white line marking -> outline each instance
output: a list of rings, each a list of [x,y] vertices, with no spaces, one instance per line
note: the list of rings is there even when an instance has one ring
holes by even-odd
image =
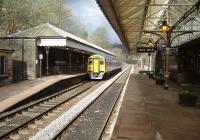
[[[131,75],[134,71],[134,65],[132,65],[131,71]]]
[[[68,110],[65,112],[55,120],[52,122],[50,124],[30,138],[28,139],[31,140],[50,140],[55,138],[66,126],[70,124],[70,122],[74,120],[84,109],[88,106],[101,94],[116,80],[117,80],[122,73],[126,71],[129,67],[126,68],[126,69],[121,72],[111,79],[109,80],[104,84],[98,88],[93,92],[78,102]]]
[[[130,77],[130,76],[132,73],[133,65],[131,71],[129,74],[127,79],[126,80],[125,84],[121,93],[120,98],[118,104],[118,106],[116,108],[116,112],[112,120],[112,122],[109,127],[108,129],[107,136],[103,137],[102,140],[107,139],[111,139],[113,131],[114,131],[114,128],[117,121],[120,109],[123,101],[126,89],[127,88]]]
[[[155,140],[163,140],[163,139],[160,133],[158,132],[156,132],[156,136]]]

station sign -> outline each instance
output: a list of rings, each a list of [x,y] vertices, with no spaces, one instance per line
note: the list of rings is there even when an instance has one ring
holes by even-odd
[[[43,54],[39,54],[39,59],[42,60],[43,58]]]
[[[169,50],[168,54],[171,55],[175,55],[173,56],[178,55],[179,55],[179,51],[177,47],[171,47],[173,48],[169,48]],[[162,51],[162,55],[166,55],[166,48],[163,48]]]
[[[40,38],[37,43],[38,46],[67,46],[66,41],[66,39],[64,38]]]
[[[151,47],[137,47],[137,53],[147,53],[154,52],[156,49],[157,48]]]

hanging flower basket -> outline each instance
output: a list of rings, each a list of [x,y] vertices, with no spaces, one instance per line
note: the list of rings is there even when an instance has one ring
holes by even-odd
[[[154,72],[150,71],[152,72],[149,72],[149,78],[153,79],[154,77]]]
[[[179,93],[179,103],[180,105],[191,106],[195,106],[198,98],[198,96],[197,96],[192,93],[188,91],[181,91],[183,92]]]
[[[164,79],[162,75],[161,74],[157,74],[155,77],[156,86],[157,85],[163,85],[164,83]]]
[[[149,72],[147,71],[140,71],[137,73],[142,74],[147,74]]]

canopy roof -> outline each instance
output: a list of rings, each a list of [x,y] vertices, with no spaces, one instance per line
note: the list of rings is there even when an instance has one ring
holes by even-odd
[[[185,15],[185,13],[191,9],[199,0],[96,0],[102,10],[104,14],[113,27],[130,54],[136,54],[136,47],[141,46],[145,46],[150,38],[155,43],[159,38],[157,34],[161,35],[165,35],[159,28],[163,20],[166,20],[169,25],[172,26],[181,18]],[[172,37],[180,36],[177,34],[184,34],[180,38],[173,39],[172,46],[176,46],[181,44],[192,39],[199,37],[200,25],[200,20],[199,13],[196,9],[192,14],[190,13],[176,28],[174,34],[173,32]],[[194,32],[187,32],[192,31]]]
[[[50,43],[54,43],[51,45],[59,46],[63,44],[64,44],[62,38],[65,38],[77,41],[78,42],[84,44],[89,47],[94,48],[110,55],[116,56],[116,55],[109,51],[89,42],[74,35],[68,32],[62,30],[48,23],[47,23],[40,25],[26,30],[20,31],[16,32],[18,33],[14,33],[8,36],[11,37],[34,37],[32,38],[42,37],[47,39],[49,38],[48,42]],[[57,37],[53,39],[52,37]],[[59,37],[61,38],[59,41]],[[57,45],[55,44],[56,42],[57,44]]]

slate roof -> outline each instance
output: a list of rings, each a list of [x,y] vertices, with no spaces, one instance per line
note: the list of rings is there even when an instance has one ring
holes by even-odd
[[[48,23],[47,23],[40,25],[32,28],[21,31],[19,31],[15,33],[9,35],[9,37],[64,37],[72,39],[77,41],[86,45],[97,49],[107,53],[115,56],[116,55],[112,53],[107,50],[100,47],[87,41],[76,36],[72,34],[62,30]]]

